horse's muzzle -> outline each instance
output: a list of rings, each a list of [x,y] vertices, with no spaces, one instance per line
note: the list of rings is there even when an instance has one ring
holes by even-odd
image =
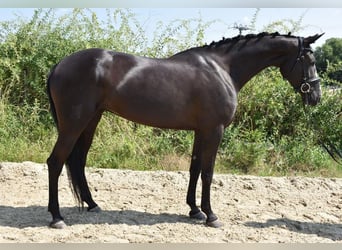
[[[321,97],[320,78],[317,77],[308,81],[303,82],[297,90],[302,96],[303,102],[305,105],[309,105],[313,106],[317,105],[320,101]]]

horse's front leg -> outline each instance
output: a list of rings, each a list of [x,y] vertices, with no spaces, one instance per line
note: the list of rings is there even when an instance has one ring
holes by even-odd
[[[219,221],[217,216],[213,212],[211,208],[210,199],[210,191],[213,175],[214,166],[217,152],[220,143],[223,135],[224,128],[223,126],[219,126],[214,129],[205,133],[203,136],[203,140],[201,144],[202,145],[201,150],[201,165],[202,171],[201,175],[202,185],[202,190],[201,209],[207,216],[206,224],[211,227],[221,227],[223,224]]]
[[[187,203],[190,207],[190,218],[201,220],[205,220],[206,218],[205,214],[201,212],[201,211],[196,204],[196,188],[199,176],[201,171],[201,167],[200,142],[201,142],[199,134],[196,131],[194,140],[193,149],[190,168],[190,177],[187,195]]]

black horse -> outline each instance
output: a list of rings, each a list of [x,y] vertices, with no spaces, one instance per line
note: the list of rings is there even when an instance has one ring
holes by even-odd
[[[108,111],[135,122],[161,128],[193,130],[195,134],[190,169],[190,178],[186,200],[191,209],[189,217],[205,220],[208,226],[217,227],[222,226],[210,206],[210,191],[216,154],[225,128],[232,122],[237,106],[237,96],[240,89],[257,73],[269,66],[279,67],[282,74],[301,95],[305,104],[316,105],[321,97],[320,81],[317,75],[313,53],[310,47],[321,35],[317,35],[304,38],[286,35],[262,33],[257,35],[240,36],[183,51],[166,59],[153,59],[95,48],[79,51],[63,59],[52,69],[47,82],[52,113],[58,127],[58,139],[50,156],[47,161],[49,176],[49,202],[48,209],[52,216],[51,227],[62,228],[65,224],[59,210],[58,193],[58,179],[65,162],[75,193],[81,203],[86,202],[90,211],[99,210],[90,193],[84,171],[88,151],[91,145],[95,130],[103,112]],[[200,173],[202,182],[201,210],[197,207],[195,195],[197,183]]]

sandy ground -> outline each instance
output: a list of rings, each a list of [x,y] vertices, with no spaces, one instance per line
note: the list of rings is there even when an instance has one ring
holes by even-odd
[[[207,227],[203,223],[190,220],[187,216],[189,210],[185,202],[186,191],[189,177],[187,172],[168,172],[162,171],[148,172],[87,168],[87,175],[94,199],[104,211],[98,213],[80,212],[71,193],[65,170],[60,179],[60,199],[61,211],[68,226],[62,230],[48,228],[51,217],[47,211],[48,193],[47,166],[30,162],[22,163],[0,163],[0,242],[106,242],[132,242],[136,243],[147,242],[273,242],[342,242],[342,179],[288,177],[282,178],[227,175],[215,174],[212,189],[212,208],[224,224],[222,228],[216,229]]]

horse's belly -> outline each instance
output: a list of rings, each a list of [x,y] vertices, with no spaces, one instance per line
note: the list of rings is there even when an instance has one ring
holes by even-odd
[[[156,127],[180,129],[194,129],[196,126],[196,115],[193,111],[191,105],[186,105],[181,101],[171,101],[166,99],[162,100],[158,98],[151,98],[153,97],[135,95],[130,97],[123,97],[117,96],[112,98],[112,102],[108,105],[106,109],[124,118],[138,123]]]
[[[185,116],[181,114],[176,114],[169,110],[160,108],[148,109],[144,109],[140,107],[135,109],[131,104],[129,107],[124,107],[119,109],[109,110],[110,111],[128,120],[138,123],[150,126],[162,128],[179,129],[196,129],[196,124],[195,119],[191,119],[191,117]]]

